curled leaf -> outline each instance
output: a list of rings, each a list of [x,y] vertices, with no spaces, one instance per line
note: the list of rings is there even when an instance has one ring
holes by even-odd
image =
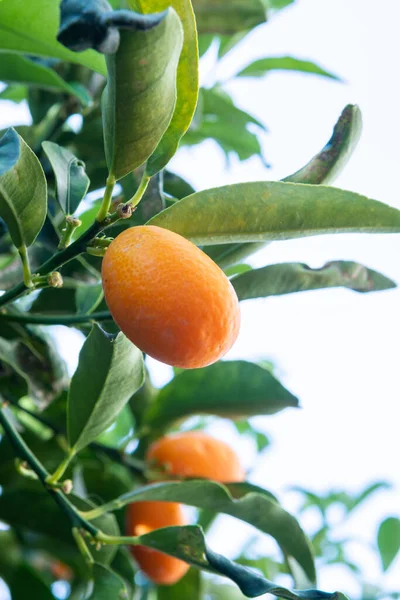
[[[104,54],[112,54],[118,51],[120,40],[119,28],[128,29],[134,31],[151,29],[161,22],[166,15],[166,11],[161,13],[144,15],[128,10],[113,10],[107,0],[62,0],[60,11],[60,25],[57,40],[66,47],[76,52],[81,52],[92,48]]]

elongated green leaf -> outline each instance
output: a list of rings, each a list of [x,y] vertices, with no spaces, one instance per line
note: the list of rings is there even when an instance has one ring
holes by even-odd
[[[108,81],[103,96],[103,118],[106,156],[109,169],[116,179],[121,178],[146,161],[158,145],[171,120],[176,102],[176,74],[183,41],[183,32],[179,18],[174,10],[170,9],[168,14],[158,26],[148,31],[122,31],[120,45],[116,54],[107,56]]]
[[[322,68],[313,62],[305,60],[300,60],[296,58],[288,56],[283,56],[279,57],[270,57],[259,59],[255,61],[237,73],[236,77],[261,77],[273,70],[286,70],[312,74],[322,76],[336,80],[341,80],[338,76]]]
[[[193,4],[196,16],[197,24],[199,33],[209,33],[232,34],[241,31],[250,29],[266,21],[266,11],[264,6],[262,0],[193,0]]]
[[[345,287],[358,292],[368,292],[389,289],[397,286],[393,281],[381,274],[360,264],[347,261],[333,261],[317,269],[313,269],[304,264],[298,263],[285,263],[272,265],[246,272],[235,277],[231,280],[239,299],[243,300],[297,292],[335,287]]]
[[[69,394],[67,412],[68,438],[70,446],[78,451],[94,440],[114,422],[118,414],[134,392],[140,388],[144,379],[144,370],[142,354],[121,332],[114,339],[104,332],[98,325],[94,325],[80,352],[78,367],[72,379]]]
[[[77,312],[79,314],[89,314],[95,310],[102,300],[104,295],[103,292],[102,283],[90,285],[85,285],[79,286],[76,290],[75,298],[76,302]]]
[[[277,586],[248,568],[241,566],[214,552],[207,546],[201,529],[196,526],[186,526],[182,527],[169,527],[157,530],[139,537],[138,542],[142,545],[164,552],[185,561],[194,566],[229,578],[236,583],[244,595],[248,597],[255,597],[268,593],[290,600],[347,600],[345,596],[337,592],[333,593],[328,593],[315,590],[306,590],[302,591],[292,590]]]
[[[81,93],[81,88],[70,85],[66,82],[52,69],[44,65],[12,52],[2,52],[0,64],[0,80],[9,83],[21,83],[46,89],[50,91],[67,93],[75,96],[81,100],[83,104],[87,104],[87,95]]]
[[[162,426],[189,416],[193,414],[211,414],[231,418],[238,418],[263,414],[273,414],[288,407],[298,407],[298,401],[269,371],[255,364],[244,361],[223,361],[202,369],[185,371],[176,377],[162,389],[148,412],[146,421],[154,427]]]
[[[295,518],[282,508],[272,494],[261,488],[245,483],[224,485],[214,482],[204,480],[194,481],[182,482],[167,482],[154,484],[125,494],[119,498],[119,505],[122,506],[135,501],[150,500],[179,502],[200,508],[222,513],[228,514],[252,525],[261,531],[274,537],[286,556],[291,556],[299,563],[310,581],[315,581],[315,570],[312,552],[310,543]]]
[[[59,10],[60,0],[32,0],[28,2],[24,0],[0,0],[0,49],[25,54],[57,58],[86,66],[104,75],[106,71],[103,57],[92,50],[81,53],[76,53],[67,49],[57,41],[57,31],[59,23]]]
[[[384,571],[388,570],[395,559],[400,550],[400,519],[397,517],[388,517],[380,524],[378,532],[377,541],[383,568]]]
[[[308,162],[303,168],[282,180],[286,182],[315,184],[328,183],[332,182],[340,173],[346,165],[353,152],[357,145],[361,135],[362,125],[362,119],[360,109],[355,105],[347,105],[343,110],[335,126],[331,137],[323,149]]]
[[[267,245],[267,242],[253,242],[251,243],[243,243],[221,244],[211,245],[203,247],[203,251],[219,265],[223,270],[242,261]]]
[[[109,568],[104,566],[105,565],[95,563],[93,566],[93,573],[94,585],[92,593],[88,600],[109,600],[113,599],[118,600],[124,600],[124,598],[128,598],[128,593],[126,587],[122,578]]]
[[[4,167],[13,163],[10,169],[3,173],[0,177],[0,215],[7,225],[12,240],[16,247],[29,246],[34,242],[43,225],[47,210],[47,191],[46,180],[40,162],[24,140],[12,129],[7,132],[0,142],[2,152],[6,153],[8,148],[10,149],[9,163],[3,161]],[[15,157],[17,144],[19,148],[19,156],[16,162]]]
[[[255,242],[290,239],[314,235],[338,233],[400,233],[400,211],[387,205],[352,192],[330,187],[277,182],[256,182],[231,185],[198,192],[176,203],[150,220],[148,224],[160,226],[178,233],[199,245],[235,242]]]
[[[42,146],[51,164],[56,177],[57,187],[57,198],[61,207],[66,215],[72,215],[87,192],[90,182],[85,171],[85,166],[83,162],[78,160],[70,151],[52,142],[44,141]]]
[[[198,53],[196,23],[191,0],[130,0],[135,5],[144,13],[152,11],[162,11],[170,6],[176,11],[182,23],[184,36],[183,45],[179,60],[177,74],[177,95],[175,109],[172,119],[159,144],[147,162],[146,171],[149,175],[153,175],[162,169],[169,161],[176,152],[180,139],[187,130],[191,122],[196,108],[199,82],[198,77]]]

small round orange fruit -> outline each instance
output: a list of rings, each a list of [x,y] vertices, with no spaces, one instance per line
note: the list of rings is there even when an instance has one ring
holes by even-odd
[[[164,467],[168,474],[183,477],[197,477],[211,479],[220,482],[234,482],[243,481],[245,477],[244,471],[236,454],[229,445],[203,432],[196,431],[173,434],[160,438],[149,447],[146,459]]]
[[[163,527],[186,525],[186,520],[179,504],[170,502],[143,501],[130,504],[127,509],[127,516],[126,523],[127,535],[134,536],[142,535]],[[155,583],[159,585],[172,585],[181,579],[186,573],[189,568],[188,564],[178,559],[144,546],[130,546],[130,550],[142,571]]]
[[[199,368],[212,364],[225,355],[237,338],[240,322],[240,314],[237,296],[230,282],[221,269],[201,250],[180,235],[156,226],[138,226],[127,229],[117,236],[107,249],[102,264],[102,276],[105,299],[113,318],[124,334],[145,353],[167,364],[183,368]]]

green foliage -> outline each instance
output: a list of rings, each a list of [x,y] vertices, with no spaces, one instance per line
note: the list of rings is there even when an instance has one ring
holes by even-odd
[[[148,32],[140,32],[122,31],[121,40],[117,53],[107,56],[108,81],[103,98],[103,114],[105,149],[109,171],[118,180],[146,161],[156,149],[172,118],[177,96],[176,87],[176,74],[183,41],[183,35],[181,23],[175,11],[171,9],[163,21],[156,27]],[[135,57],[134,63],[131,56]]]
[[[288,407],[298,407],[298,401],[269,371],[255,364],[244,361],[224,361],[203,369],[185,371],[178,375],[162,389],[154,401],[144,421],[153,427],[167,426],[176,421],[194,414],[212,414],[227,418],[236,419],[254,415],[273,414]]]
[[[80,361],[76,372],[72,378],[68,400],[68,439],[70,448],[77,452],[93,441],[114,422],[118,414],[129,399],[142,385],[144,376],[142,354],[121,332],[114,338],[103,331],[98,325],[94,325],[80,353]]]
[[[382,562],[383,570],[386,571],[391,565],[400,551],[400,519],[396,517],[388,517],[380,524],[378,532],[377,541]]]
[[[43,142],[42,146],[53,168],[57,184],[57,199],[64,213],[67,215],[73,214],[86,194],[90,183],[90,181],[85,172],[85,165],[80,161],[68,150],[51,142]]]
[[[34,242],[42,227],[45,219],[47,207],[47,197],[46,180],[40,162],[24,140],[13,130],[9,130],[0,141],[5,158],[1,167],[3,172],[0,178],[0,215],[6,223],[13,242],[18,249],[24,246],[30,246]],[[15,159],[18,151],[18,160]]]
[[[248,271],[233,278],[232,283],[240,300],[286,294],[302,291],[321,289],[332,287],[345,287],[360,292],[366,292],[389,289],[397,286],[394,282],[381,274],[357,263],[345,261],[333,261],[317,269],[312,269],[306,265],[298,263],[287,263],[272,265]]]
[[[189,239],[197,245],[223,244],[229,242],[253,242],[283,240],[315,235],[338,233],[400,233],[400,212],[387,205],[352,192],[330,187],[276,182],[257,182],[236,184],[198,192],[173,205],[151,219],[148,224],[167,228]]]
[[[33,123],[6,130],[0,140],[0,288],[7,291],[0,296],[0,519],[9,529],[0,532],[0,573],[15,600],[26,598],[53,599],[52,584],[65,577],[71,588],[68,600],[117,598],[219,600],[272,594],[290,600],[346,600],[343,594],[315,590],[315,556],[321,565],[342,564],[360,577],[360,567],[352,558],[348,540],[337,537],[331,507],[339,505],[346,519],[372,496],[389,487],[380,481],[355,494],[336,489],[322,495],[297,487],[301,500],[297,518],[286,511],[273,494],[248,482],[220,483],[206,479],[166,481],[168,474],[147,462],[145,453],[154,439],[180,428],[202,428],[221,419],[231,420],[234,433],[250,443],[256,460],[272,443],[257,417],[268,417],[284,409],[299,407],[298,398],[281,384],[271,363],[228,360],[195,370],[175,370],[170,381],[158,390],[153,384],[142,352],[120,332],[105,303],[101,282],[101,259],[112,239],[127,227],[148,223],[171,229],[199,245],[227,273],[240,300],[341,286],[363,293],[394,288],[393,280],[356,262],[332,261],[318,269],[299,263],[274,264],[253,269],[246,259],[269,242],[330,233],[400,233],[400,211],[349,191],[328,187],[345,165],[361,137],[361,115],[357,106],[346,105],[327,144],[306,165],[280,182],[244,183],[197,192],[190,184],[190,173],[181,177],[166,168],[180,145],[194,145],[211,138],[225,154],[244,161],[256,156],[268,167],[262,153],[267,118],[258,119],[236,104],[220,80],[210,87],[198,89],[198,56],[213,46],[217,65],[252,31],[294,0],[99,0],[0,0],[0,79],[7,85],[0,93],[0,101],[27,102]],[[165,527],[127,538],[124,507],[137,501],[174,502],[192,507],[192,525]],[[128,549],[128,545],[139,545],[177,557],[194,567],[174,586],[155,586],[143,578]],[[253,527],[254,536],[233,562],[208,547],[205,535],[219,514],[228,515]],[[290,56],[271,56],[256,60],[235,74],[236,83],[278,70],[306,73],[336,81],[340,78],[314,63]],[[51,333],[39,323],[77,328],[83,340],[77,369],[71,378]],[[379,526],[376,543],[384,572],[394,563],[400,547],[400,520],[390,515]],[[266,534],[275,542],[279,555],[256,555],[256,542]],[[302,528],[303,512],[312,509],[320,520],[309,538]],[[70,115],[81,115],[82,127],[70,127]]]

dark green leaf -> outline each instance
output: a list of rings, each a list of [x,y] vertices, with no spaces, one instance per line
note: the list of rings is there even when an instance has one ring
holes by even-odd
[[[283,179],[283,181],[297,183],[319,184],[332,182],[340,173],[347,163],[359,141],[361,135],[362,125],[362,119],[360,109],[355,105],[347,105],[342,112],[334,128],[331,138],[322,150],[309,161],[303,168],[291,175]]]
[[[347,261],[332,261],[317,269],[313,269],[304,264],[298,263],[285,263],[272,265],[246,272],[233,278],[231,282],[240,300],[244,300],[318,289],[324,289],[332,287],[343,287],[360,292],[368,292],[389,289],[397,286],[393,281],[381,274],[360,264]]]
[[[315,590],[293,591],[277,586],[261,576],[245,567],[241,566],[210,550],[206,545],[203,533],[198,526],[186,526],[184,527],[169,527],[157,530],[139,537],[138,541],[142,545],[164,552],[187,562],[192,565],[214,573],[227,576],[238,585],[243,594],[249,597],[257,597],[267,592],[288,600],[347,600],[345,596],[339,593],[326,593]]]
[[[66,215],[72,215],[76,210],[87,192],[90,182],[85,170],[85,166],[83,162],[78,160],[70,151],[52,142],[46,141],[41,144],[51,164],[56,178],[57,188],[57,199],[62,209]]]
[[[341,81],[339,77],[322,68],[318,65],[310,61],[302,60],[288,56],[279,57],[270,57],[259,59],[250,64],[235,75],[238,77],[261,77],[273,70],[286,70],[312,74],[313,74]]]
[[[16,401],[23,396],[27,395],[29,388],[29,379],[19,365],[16,354],[16,350],[17,342],[10,342],[0,337],[0,373],[1,375],[0,392],[4,399],[10,401]]]
[[[210,33],[232,34],[239,31],[251,29],[256,26],[266,21],[266,12],[262,0],[193,0],[193,4],[196,16],[197,24],[199,33]]]
[[[45,89],[55,92],[60,92],[69,94],[77,97],[86,106],[88,99],[87,93],[83,93],[82,89],[78,86],[71,85],[65,81],[52,69],[38,62],[12,52],[2,52],[0,66],[0,80],[9,83],[20,83]]]
[[[6,173],[14,167],[18,161],[20,154],[20,140],[18,135],[14,129],[10,128],[6,132],[0,139],[0,176]]]
[[[178,16],[174,10],[170,9],[166,18],[155,28],[146,32],[121,31],[121,44],[116,54],[107,56],[108,82],[102,97],[105,146],[108,167],[110,171],[118,180],[146,161],[158,145],[172,118],[176,100],[176,76],[178,63],[183,41],[182,27]]]
[[[212,414],[230,418],[246,417],[252,415],[273,414],[287,407],[298,407],[298,401],[269,371],[255,364],[244,361],[222,361],[205,368],[185,371],[176,377],[162,389],[147,414],[147,422],[154,427],[161,427],[194,414]]]
[[[0,49],[25,54],[51,57],[84,65],[104,75],[106,71],[103,57],[92,50],[78,54],[66,49],[56,39],[59,20],[59,1],[51,0],[36,0],[32,3],[25,0],[0,1]]]
[[[164,191],[172,197],[180,199],[191,194],[195,192],[194,188],[186,181],[181,177],[175,173],[168,171],[164,171],[163,176],[163,185]]]
[[[50,589],[41,578],[36,570],[26,564],[22,564],[15,572],[12,581],[10,585],[10,589],[12,600],[25,600],[29,597],[29,600],[54,600],[54,597]]]
[[[196,23],[192,5],[190,0],[135,0],[134,2],[142,12],[147,13],[151,11],[162,11],[169,7],[173,8],[181,20],[184,36],[183,45],[178,64],[176,86],[177,84],[177,94],[174,112],[170,123],[153,154],[149,159],[145,170],[149,175],[153,175],[162,169],[169,161],[176,152],[180,139],[187,130],[191,122],[196,108],[198,93],[198,56]]]
[[[76,305],[78,314],[89,314],[95,310],[103,299],[103,292],[102,283],[90,285],[82,285],[77,287],[76,292]]]
[[[388,570],[392,563],[395,559],[400,549],[400,519],[397,517],[388,517],[380,524],[378,532],[377,541],[383,568],[384,571]]]
[[[142,353],[121,332],[114,338],[105,333],[98,325],[94,325],[80,352],[78,367],[72,379],[70,389],[68,401],[68,439],[71,448],[78,451],[94,440],[114,422],[118,414],[134,392],[140,388],[144,379],[144,370]]]
[[[9,131],[0,139],[1,150],[5,153],[9,150],[11,154],[8,162],[2,161],[4,168],[12,163],[11,167],[0,176],[0,215],[6,223],[13,242],[18,249],[24,246],[29,246],[34,242],[44,223],[47,210],[47,188],[45,176],[39,161],[36,156],[22,138],[13,130]],[[19,156],[17,161],[15,160],[16,148],[19,140]]]
[[[92,593],[88,600],[124,600],[124,598],[128,598],[128,593],[125,585],[120,576],[110,569],[100,564],[95,563],[93,566],[93,573],[94,585]]]
[[[149,221],[149,224],[160,226],[178,233],[199,245],[234,242],[255,242],[290,239],[314,235],[338,233],[400,233],[400,211],[387,205],[352,192],[331,187],[277,182],[256,182],[231,185],[198,192],[176,203]]]
[[[113,11],[111,5],[105,0],[62,0],[61,6],[60,25],[57,40],[68,48],[76,52],[93,49],[105,54],[113,54],[117,52],[120,41],[119,27],[135,31],[139,30],[144,31],[156,27],[166,14],[150,15],[144,15],[127,10]]]
[[[65,287],[63,288],[46,288],[42,290],[32,305],[32,314],[53,314],[51,315],[71,314],[76,312],[75,297],[76,293],[75,289]]]
[[[202,480],[196,481],[158,483],[125,494],[119,498],[121,506],[135,501],[150,500],[179,502],[215,512],[228,514],[252,525],[261,531],[270,535],[276,540],[286,556],[293,557],[300,565],[310,581],[315,581],[315,568],[310,543],[295,518],[285,511],[271,494],[265,490],[245,483],[224,485],[214,482]]]

